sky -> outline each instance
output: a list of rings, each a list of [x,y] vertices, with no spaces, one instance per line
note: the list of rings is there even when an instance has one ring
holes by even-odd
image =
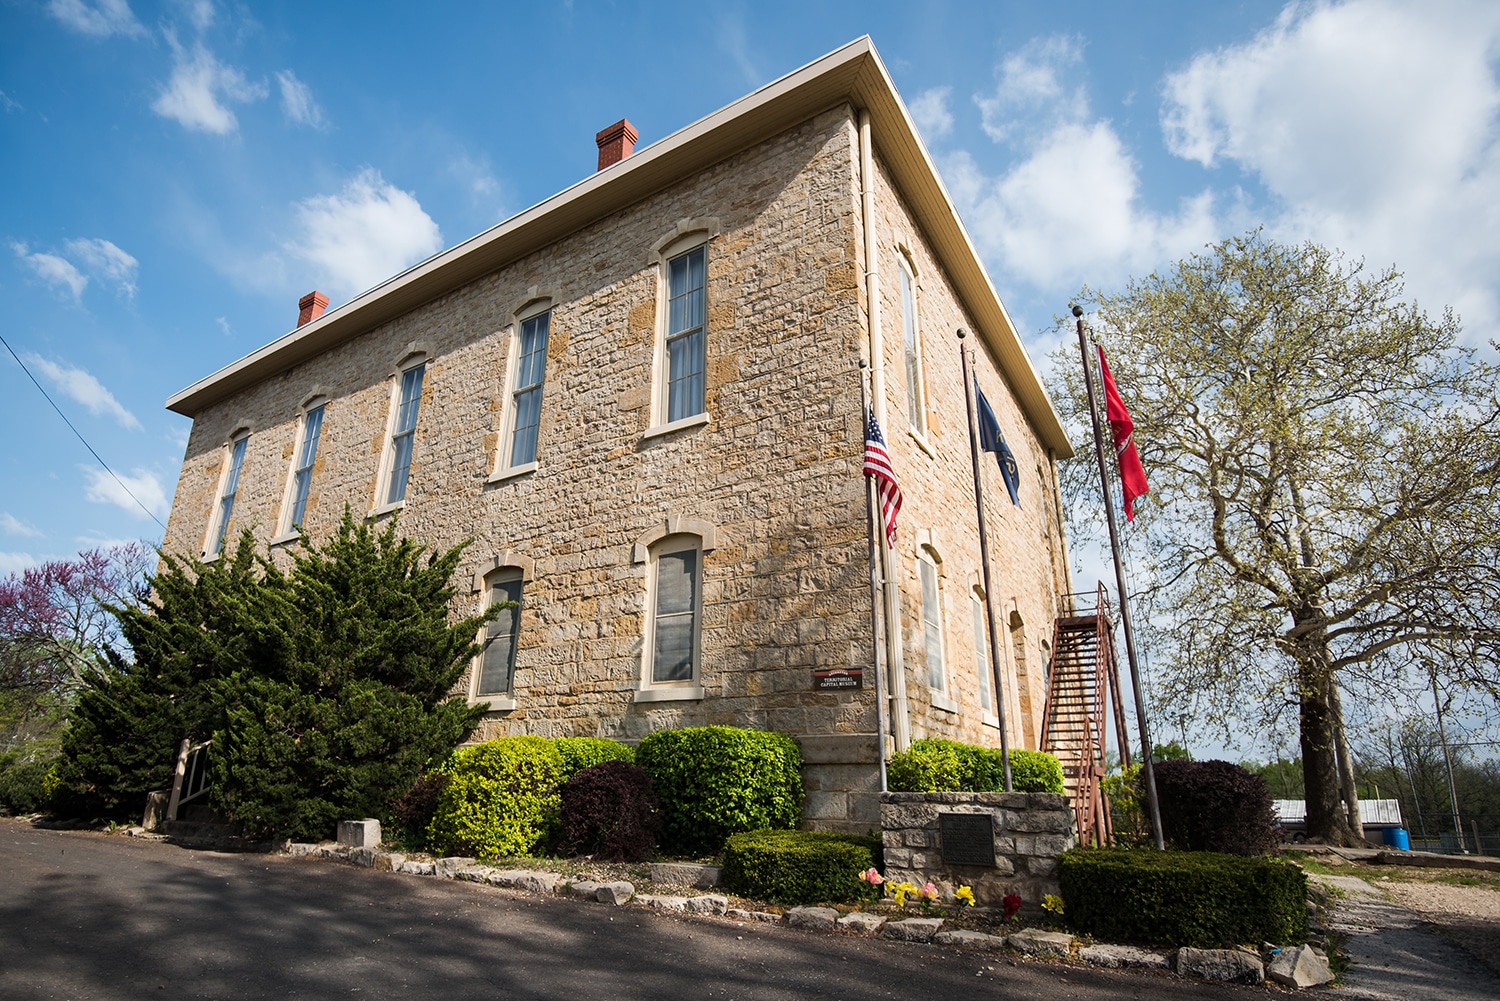
[[[164,409],[166,397],[292,329],[300,295],[317,288],[335,305],[586,177],[596,165],[595,131],[628,116],[646,146],[863,34],[870,34],[912,113],[991,275],[1040,368],[1056,342],[1052,322],[1082,285],[1111,290],[1229,236],[1260,226],[1279,241],[1313,240],[1406,275],[1408,295],[1434,314],[1452,305],[1471,344],[1487,351],[1500,319],[1500,3],[1354,1],[1338,3],[1195,2],[609,3],[446,4],[219,2],[211,0],[0,0],[0,332],[62,413],[60,417],[11,354],[0,351],[0,414],[9,430],[0,449],[0,574],[112,541],[160,540],[191,422]]]

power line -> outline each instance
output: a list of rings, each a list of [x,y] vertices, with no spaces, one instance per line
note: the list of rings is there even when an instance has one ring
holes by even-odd
[[[165,534],[166,526],[130,489],[124,482],[109,466],[72,423],[4,338],[0,334],[0,341],[43,396],[70,429],[105,470],[135,503],[154,521],[160,526]]]

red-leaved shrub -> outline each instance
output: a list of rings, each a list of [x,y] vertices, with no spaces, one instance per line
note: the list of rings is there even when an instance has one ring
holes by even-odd
[[[562,786],[558,847],[566,855],[591,855],[601,861],[640,861],[649,858],[654,850],[661,824],[659,804],[649,775],[641,767],[619,760],[611,760],[582,769]]]
[[[1179,850],[1208,851],[1247,856],[1262,854],[1273,850],[1280,844],[1280,836],[1268,789],[1261,778],[1232,763],[1217,760],[1203,761],[1171,760],[1155,763],[1154,770],[1164,838]]]

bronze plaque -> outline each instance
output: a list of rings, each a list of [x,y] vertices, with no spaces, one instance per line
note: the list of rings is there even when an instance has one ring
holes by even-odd
[[[996,860],[994,844],[993,818],[991,814],[943,813],[938,816],[942,861],[946,864],[985,866],[994,866]]]

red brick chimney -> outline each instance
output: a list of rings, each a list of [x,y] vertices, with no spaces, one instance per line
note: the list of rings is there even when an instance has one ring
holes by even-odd
[[[299,315],[297,326],[299,327],[319,318],[324,312],[329,300],[325,295],[315,290],[302,297],[299,301]]]
[[[596,134],[596,142],[598,146],[598,170],[602,170],[618,162],[631,155],[638,133],[628,119],[623,119]]]

